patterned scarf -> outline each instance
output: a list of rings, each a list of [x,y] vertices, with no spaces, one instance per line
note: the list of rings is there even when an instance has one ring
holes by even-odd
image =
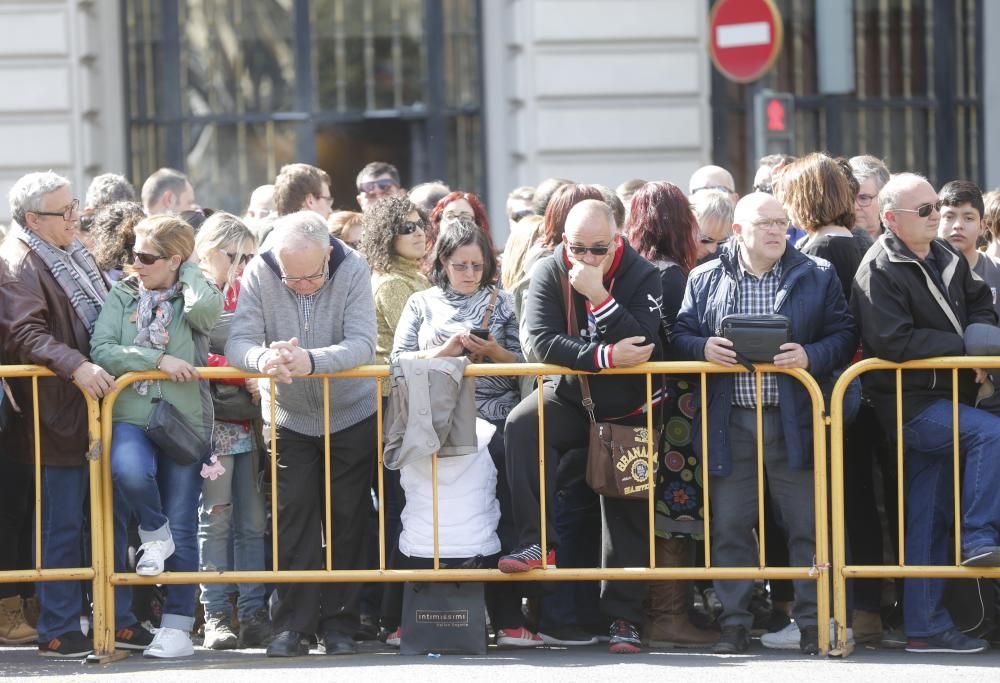
[[[161,290],[147,290],[139,280],[139,298],[136,315],[137,334],[134,341],[134,345],[164,351],[169,343],[170,337],[167,329],[173,317],[174,311],[170,300],[179,295],[182,283],[178,282],[169,288]],[[140,395],[146,395],[152,380],[146,380],[135,383],[135,390]]]
[[[33,231],[23,228],[15,223],[11,234],[21,240],[41,259],[66,295],[74,311],[84,324],[89,335],[93,333],[94,326],[109,291],[108,285],[92,257],[81,242],[77,240],[66,250],[59,249],[40,238]],[[85,273],[89,281],[90,287],[84,285],[81,270]]]

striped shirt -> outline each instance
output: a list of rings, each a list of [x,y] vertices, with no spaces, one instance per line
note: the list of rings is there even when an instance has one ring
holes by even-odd
[[[770,270],[758,277],[745,268],[742,250],[740,246],[737,250],[737,313],[749,315],[773,314],[775,301],[782,273],[780,259]],[[739,373],[734,375],[734,384],[733,405],[744,408],[756,408],[756,388],[755,373]],[[762,373],[762,394],[764,406],[777,406],[779,402],[777,380],[774,373]]]

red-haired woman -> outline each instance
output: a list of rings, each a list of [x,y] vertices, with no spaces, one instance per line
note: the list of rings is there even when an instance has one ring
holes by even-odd
[[[433,263],[431,255],[442,227],[458,222],[464,219],[473,221],[486,236],[491,249],[495,255],[496,251],[493,243],[488,215],[485,207],[480,199],[473,193],[458,191],[453,191],[441,199],[434,208],[429,217],[430,224],[426,234],[428,248],[424,261],[423,273],[428,274]]]
[[[658,567],[688,566],[691,561],[692,539],[703,535],[702,467],[692,447],[692,425],[695,382],[688,379],[673,379],[666,382],[667,399],[663,406],[665,410],[660,462],[657,473],[656,563]],[[696,262],[698,225],[687,198],[681,189],[669,182],[652,182],[644,185],[634,194],[624,231],[626,239],[637,252],[659,268],[662,282],[661,327],[665,360],[677,360],[670,342],[672,328],[681,305],[688,275]],[[718,638],[716,633],[698,628],[688,618],[688,584],[685,580],[649,583],[649,631],[646,636],[652,646],[711,646]]]

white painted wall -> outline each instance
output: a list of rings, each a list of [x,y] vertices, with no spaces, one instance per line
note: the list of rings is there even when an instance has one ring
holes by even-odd
[[[116,0],[35,0],[31,2],[0,2],[0,223],[9,221],[8,189],[25,172],[51,169],[73,180],[75,194],[82,199],[91,177],[108,170],[123,171],[125,167],[125,132],[119,4]]]
[[[710,70],[706,48],[708,13],[705,3],[680,0],[492,0],[483,3],[485,95],[489,206],[493,226],[506,226],[504,202],[509,191],[519,185],[534,185],[551,175],[614,187],[626,179],[668,180],[684,187],[691,172],[711,159]]]

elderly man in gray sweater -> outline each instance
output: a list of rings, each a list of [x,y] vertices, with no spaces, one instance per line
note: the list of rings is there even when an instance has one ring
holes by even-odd
[[[308,210],[279,218],[263,250],[246,268],[226,354],[237,367],[270,375],[280,383],[274,397],[264,382],[261,388],[263,419],[269,428],[271,402],[275,402],[278,463],[278,567],[283,570],[323,569],[324,495],[324,430],[327,424],[331,432],[332,557],[335,569],[362,569],[370,481],[376,455],[375,383],[369,379],[332,379],[329,416],[323,414],[322,381],[301,379],[310,375],[333,373],[374,362],[376,327],[369,268],[363,259],[337,239],[331,239],[321,216]],[[278,584],[279,607],[273,617],[275,636],[267,651],[267,656],[295,656],[308,654],[308,634],[316,633],[328,654],[349,654],[356,651],[352,636],[358,624],[360,584]]]

